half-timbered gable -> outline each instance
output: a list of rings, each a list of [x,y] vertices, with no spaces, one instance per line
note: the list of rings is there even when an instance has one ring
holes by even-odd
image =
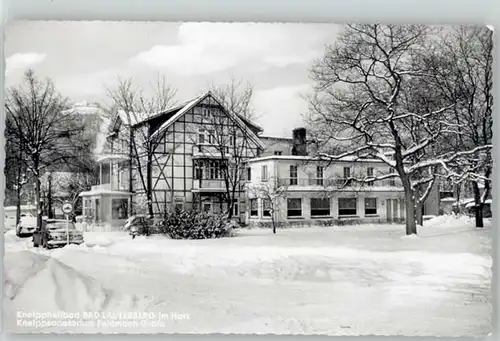
[[[123,218],[132,213],[146,213],[148,192],[151,193],[153,213],[157,215],[176,208],[193,209],[209,209],[216,212],[227,209],[227,199],[228,193],[233,195],[236,203],[233,209],[235,216],[239,215],[239,201],[243,194],[243,176],[242,161],[260,155],[263,146],[257,135],[263,130],[249,120],[229,111],[209,92],[189,101],[180,104],[161,113],[127,113],[120,110],[111,121],[108,134],[98,159],[101,164],[101,182],[98,189],[107,189],[106,195],[95,190],[95,202],[98,219],[115,221],[118,217]],[[115,213],[121,204],[120,214]],[[125,206],[128,213],[124,213]]]
[[[258,127],[247,123],[233,113],[228,112],[209,92],[208,93],[191,101],[157,129],[151,137],[157,146],[154,155],[155,160],[153,164],[152,178],[154,195],[154,200],[157,204],[154,211],[160,212],[169,208],[182,207],[186,209],[209,209],[215,211],[225,210],[222,195],[228,191],[228,185],[221,175],[222,162],[228,162],[236,157],[243,158],[248,158],[257,156],[263,148],[256,134]],[[242,196],[238,187],[236,198]],[[235,181],[241,181],[241,177],[235,176]]]

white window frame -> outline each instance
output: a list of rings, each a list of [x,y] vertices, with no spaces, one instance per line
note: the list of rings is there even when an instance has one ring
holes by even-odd
[[[302,203],[302,198],[287,198],[287,218],[300,218],[303,216]],[[300,202],[300,212],[298,209],[293,211],[298,211],[301,213],[298,215],[291,215],[289,214],[290,212],[289,206],[290,200],[299,200]]]
[[[261,168],[261,181],[263,182],[267,182],[268,180],[268,166],[266,165],[262,165]]]
[[[366,197],[364,200],[364,210],[365,216],[374,216],[378,215],[378,199],[374,197]],[[367,204],[369,200],[374,200],[375,202],[375,207],[368,207]],[[367,213],[367,209],[373,209],[373,208],[375,209],[375,213]]]
[[[357,198],[356,197],[352,198],[345,197],[343,198],[338,198],[338,213],[339,217],[346,217],[353,216],[357,216],[358,212],[357,202],[358,202]],[[341,204],[343,200],[350,200],[350,201],[354,200],[355,204],[355,206],[353,207],[345,208],[341,208]],[[353,213],[345,214],[341,214],[341,210],[353,210],[351,209],[355,209],[355,212]]]
[[[259,217],[259,203],[257,198],[251,198],[249,204],[249,216],[253,218],[255,218]],[[252,208],[252,203],[255,202],[256,204],[256,208],[254,211]],[[253,216],[252,211],[256,212],[255,216],[254,214]]]
[[[310,211],[311,217],[327,217],[331,216],[331,201],[329,197],[324,198],[318,197],[320,198],[310,198]],[[326,200],[328,203],[327,208],[328,206],[328,213],[326,214],[313,214],[313,200]],[[326,210],[323,208],[316,208],[314,209],[321,210],[321,209]]]
[[[323,186],[324,182],[324,167],[322,166],[317,166],[316,169],[316,185],[321,186]]]
[[[290,185],[298,185],[298,166],[296,165],[290,165],[289,169]],[[293,173],[296,176],[292,176]]]

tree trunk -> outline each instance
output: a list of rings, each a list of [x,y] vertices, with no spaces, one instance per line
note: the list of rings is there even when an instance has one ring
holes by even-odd
[[[148,155],[146,167],[147,177],[147,187],[146,192],[147,196],[148,214],[152,218],[154,214],[153,209],[153,199],[152,178],[152,154],[153,153],[149,152]]]
[[[474,201],[475,205],[474,206],[475,210],[475,214],[476,228],[482,228],[484,227],[483,214],[483,208],[484,204],[481,201],[481,199],[480,190],[477,182],[473,182]]]
[[[423,226],[423,203],[418,200],[416,200],[416,204],[415,206],[416,212],[415,210],[416,224],[418,225]]]
[[[50,172],[48,175],[48,185],[47,200],[48,218],[52,219],[53,218],[52,199],[52,176]]]
[[[35,179],[35,204],[36,202],[35,208],[36,206],[37,227],[41,226],[42,220],[42,216],[41,197],[41,184],[40,179],[38,174],[34,177]]]
[[[232,195],[228,195],[227,205],[228,209],[227,218],[229,222],[231,220],[233,216],[234,204],[234,198],[235,196],[233,192]]]
[[[19,224],[21,215],[21,189],[22,187],[18,180],[18,184],[16,190],[17,201],[16,202],[16,228],[18,224]]]
[[[462,213],[461,210],[460,202],[461,198],[461,184],[457,184],[456,189],[456,202],[457,208],[456,210],[457,214],[461,214]]]
[[[403,181],[404,191],[405,195],[406,211],[406,235],[417,234],[417,231],[415,217],[415,200],[413,191],[410,186],[409,180]],[[407,183],[405,186],[405,181]]]
[[[133,137],[132,128],[130,128],[129,133],[129,170],[128,189],[130,194],[131,192],[129,199],[128,211],[128,215],[129,217],[133,215],[134,214],[133,195],[133,164],[133,146],[132,141]]]

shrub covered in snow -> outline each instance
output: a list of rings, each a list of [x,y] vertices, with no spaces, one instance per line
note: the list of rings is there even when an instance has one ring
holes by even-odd
[[[160,227],[160,233],[168,235],[171,239],[198,239],[219,238],[231,236],[233,225],[229,222],[227,220],[225,215],[216,215],[202,212],[186,211],[176,211],[165,216]]]

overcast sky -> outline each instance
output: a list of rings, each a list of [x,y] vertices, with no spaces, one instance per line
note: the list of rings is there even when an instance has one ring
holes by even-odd
[[[308,77],[308,70],[312,61],[323,54],[325,44],[333,42],[339,31],[339,26],[328,24],[194,23],[124,22],[25,22],[11,22],[6,28],[6,85],[14,85],[19,83],[26,68],[32,67],[40,77],[52,77],[60,92],[74,101],[106,101],[105,88],[116,83],[117,77],[134,77],[137,83],[146,86],[155,80],[158,73],[164,73],[172,85],[178,89],[177,100],[182,101],[195,97],[206,90],[209,83],[223,84],[232,76],[253,83],[255,91],[253,105],[259,116],[257,122],[263,126],[265,135],[290,136],[293,128],[303,125],[301,117],[307,110],[307,105],[300,95],[310,91],[311,82]]]

